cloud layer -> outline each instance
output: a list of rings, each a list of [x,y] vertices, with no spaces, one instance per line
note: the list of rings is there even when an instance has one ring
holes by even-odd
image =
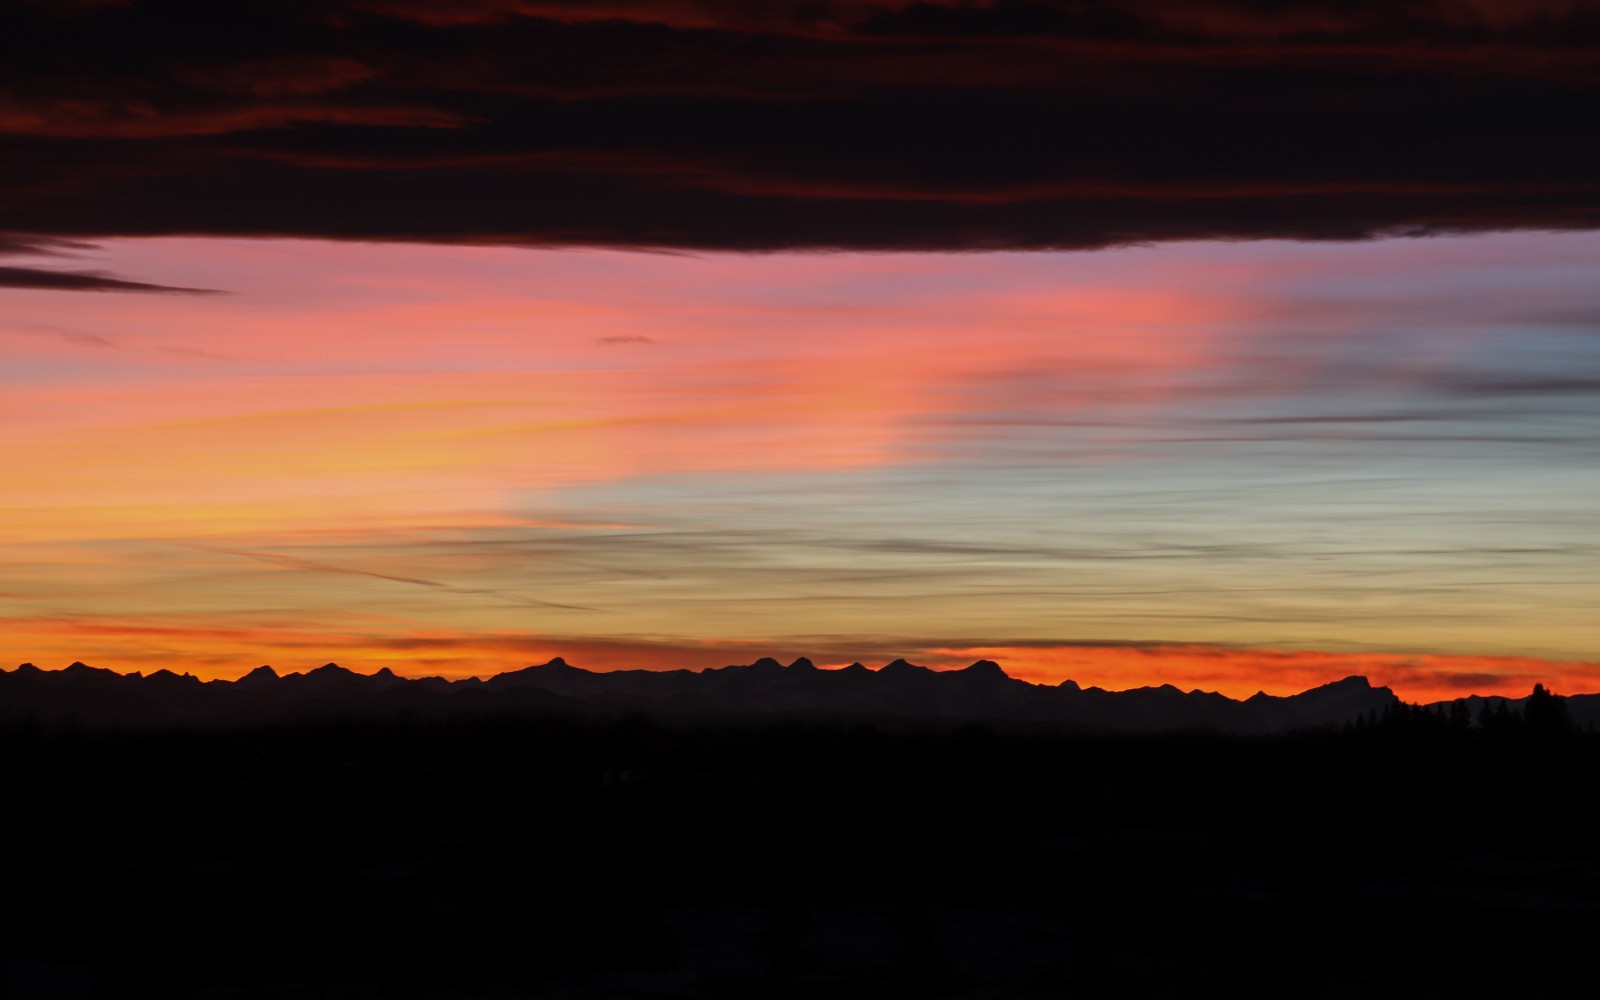
[[[1600,95],[1600,16],[1588,5],[1558,2],[1309,3],[947,2],[722,3],[711,0],[622,0],[601,4],[491,0],[443,5],[404,0],[213,4],[186,0],[31,5],[9,14],[0,63],[0,231],[61,235],[288,235],[372,239],[766,250],[805,248],[917,249],[1074,248],[1192,238],[1353,239],[1382,233],[1588,228],[1600,223],[1600,132],[1591,113]]]

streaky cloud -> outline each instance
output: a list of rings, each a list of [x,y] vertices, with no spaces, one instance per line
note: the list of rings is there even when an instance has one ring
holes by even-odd
[[[517,593],[487,588],[462,587],[439,581],[305,559],[281,553],[261,552],[185,543],[189,547],[198,548],[226,555],[236,556],[293,569],[324,573],[352,575],[391,582],[436,589],[458,594],[488,596],[514,604],[587,612],[605,612],[607,609],[542,600]]]
[[[122,279],[101,271],[68,271],[16,266],[0,266],[0,288],[80,292],[130,292],[193,295],[219,294],[214,290],[173,286]]]

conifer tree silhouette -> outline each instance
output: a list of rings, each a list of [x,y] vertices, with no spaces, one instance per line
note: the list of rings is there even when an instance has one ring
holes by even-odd
[[[1565,736],[1571,732],[1571,723],[1565,698],[1551,693],[1541,684],[1536,684],[1526,704],[1525,711],[1525,721],[1528,731],[1536,737],[1549,738]]]

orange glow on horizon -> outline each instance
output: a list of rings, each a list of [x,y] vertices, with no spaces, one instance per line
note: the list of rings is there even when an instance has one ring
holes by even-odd
[[[1256,649],[1191,644],[1156,644],[1115,646],[993,647],[930,651],[934,663],[960,667],[976,659],[995,659],[1011,677],[1052,686],[1070,678],[1081,686],[1118,690],[1170,684],[1184,690],[1217,692],[1239,701],[1259,692],[1277,696],[1291,695],[1354,675],[1364,676],[1375,686],[1389,687],[1404,701],[1420,703],[1448,700],[1472,694],[1522,698],[1539,682],[1559,695],[1600,692],[1600,662],[1568,662],[1526,657]]]
[[[1357,674],[1391,689],[1406,702],[1427,703],[1478,694],[1522,698],[1539,682],[1557,694],[1600,693],[1600,664],[1521,657],[1231,648],[1199,644],[935,648],[860,656],[838,648],[786,649],[755,640],[677,641],[545,636],[513,632],[478,634],[412,629],[380,620],[350,620],[342,628],[310,629],[287,626],[207,626],[172,622],[128,623],[38,619],[6,623],[17,647],[37,650],[30,661],[51,670],[76,660],[125,672],[167,669],[208,679],[231,680],[266,662],[283,673],[308,670],[330,661],[365,674],[386,667],[402,677],[486,678],[558,657],[589,671],[706,669],[773,656],[783,662],[807,655],[823,669],[837,669],[859,660],[874,668],[898,656],[937,670],[960,669],[979,659],[995,660],[1011,678],[1051,687],[1065,681],[1115,691],[1169,684],[1186,691],[1202,689],[1241,701],[1260,691],[1277,696],[1292,695]]]

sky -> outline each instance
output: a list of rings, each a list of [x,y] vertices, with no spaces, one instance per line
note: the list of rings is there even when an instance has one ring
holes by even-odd
[[[946,668],[989,657],[1027,681],[1288,694],[1359,672],[1411,699],[1599,689],[1600,299],[1595,127],[1573,112],[1596,98],[1600,18],[1576,4],[922,3],[736,4],[346,1],[293,4],[65,3],[22,6],[0,56],[0,519],[0,631],[11,659],[234,677],[261,663],[479,677],[559,656],[590,669],[701,667],[804,654],[827,666],[899,657]]]

